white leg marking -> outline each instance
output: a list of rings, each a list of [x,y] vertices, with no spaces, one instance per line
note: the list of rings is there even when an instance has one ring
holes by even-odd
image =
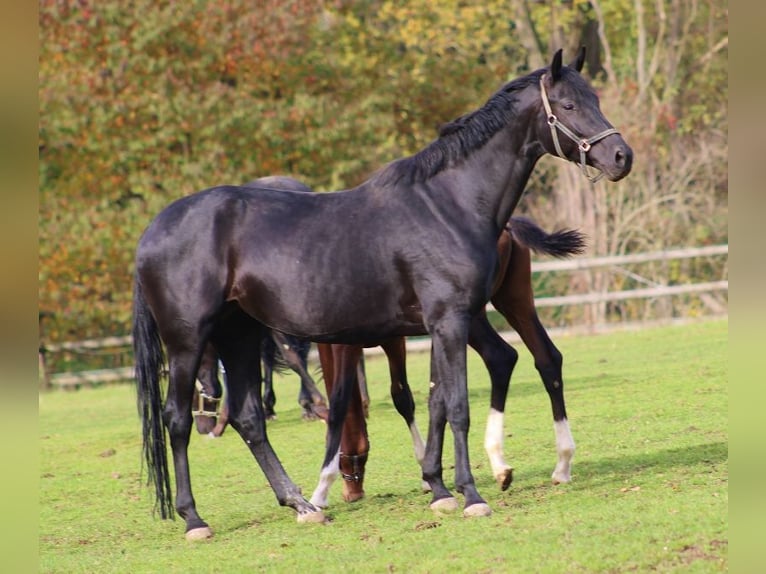
[[[425,455],[425,444],[415,421],[413,419],[413,422],[409,429],[411,433],[415,455],[415,457],[419,465],[421,465]],[[424,492],[431,492],[431,488],[427,481],[422,480],[421,483],[421,487]]]
[[[415,456],[416,459],[419,464],[423,461],[425,454],[425,445],[420,432],[414,419],[413,422],[409,428],[412,438]]]
[[[504,459],[503,452],[504,413],[490,407],[486,428],[484,446],[489,459],[494,477],[499,480],[506,475],[507,471],[511,468]]]
[[[328,504],[328,495],[330,487],[340,474],[339,469],[339,459],[340,451],[338,450],[329,465],[321,469],[319,482],[310,500],[311,503],[319,508],[327,508]]]
[[[556,447],[558,458],[556,466],[552,475],[553,484],[566,483],[571,482],[571,463],[575,450],[575,445],[567,419],[559,421],[554,421],[554,429],[556,440]]]

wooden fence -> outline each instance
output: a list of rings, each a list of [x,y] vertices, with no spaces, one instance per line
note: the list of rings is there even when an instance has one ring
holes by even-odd
[[[93,352],[106,353],[112,352],[124,354],[130,348],[132,341],[130,336],[125,336],[54,344],[40,343],[39,362],[39,376],[41,388],[77,388],[82,385],[91,385],[132,380],[133,376],[133,366],[75,372],[49,373],[46,364],[46,355],[57,353],[69,353],[76,354]],[[673,285],[656,285],[644,288],[621,291],[577,294],[535,298],[536,307],[544,307],[599,303],[640,298],[654,298],[685,294],[705,294],[718,291],[728,291],[728,280]],[[698,257],[728,255],[728,244],[704,247],[667,250],[647,253],[556,261],[532,262],[532,272],[562,272],[657,261],[665,261]],[[427,350],[430,346],[430,340],[408,340],[407,351]],[[517,340],[512,332],[500,333],[508,340]],[[379,348],[365,350],[369,354],[381,352]],[[602,330],[591,326],[588,331]]]

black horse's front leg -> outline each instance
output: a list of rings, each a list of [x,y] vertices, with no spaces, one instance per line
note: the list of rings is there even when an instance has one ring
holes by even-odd
[[[442,480],[442,451],[445,419],[450,425],[454,437],[456,489],[465,496],[464,516],[482,516],[491,514],[491,510],[477,490],[470,468],[468,445],[468,432],[470,424],[467,388],[466,353],[469,321],[458,316],[444,319],[432,330],[431,383],[431,396],[429,400],[430,421],[426,452],[423,464],[423,477],[431,485],[433,492],[432,508],[438,509],[445,505],[452,505],[448,499],[450,495]]]

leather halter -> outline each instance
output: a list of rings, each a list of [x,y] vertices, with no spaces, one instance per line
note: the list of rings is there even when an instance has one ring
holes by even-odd
[[[192,408],[192,414],[194,417],[199,416],[211,417],[218,418],[221,399],[208,396],[204,392],[204,388],[198,379],[195,384],[198,394],[197,409]],[[205,407],[205,401],[213,402],[215,405],[215,410],[207,410]]]
[[[578,136],[570,129],[558,120],[558,118],[553,113],[547,95],[544,84],[544,77],[540,77],[540,85],[542,101],[547,115],[547,122],[551,131],[553,141],[558,155],[563,159],[570,161],[569,158],[564,155],[559,142],[557,130],[559,130],[577,144],[580,152],[580,166],[583,173],[590,181],[594,183],[601,179],[604,175],[603,171],[599,170],[597,174],[592,175],[587,171],[586,154],[591,148],[593,144],[610,135],[620,133],[616,128],[609,128],[589,138],[583,138]]]

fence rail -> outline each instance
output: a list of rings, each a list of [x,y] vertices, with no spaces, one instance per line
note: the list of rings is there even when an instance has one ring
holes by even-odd
[[[47,373],[45,355],[52,353],[83,353],[113,349],[117,352],[123,352],[133,344],[131,336],[121,336],[62,343],[40,344],[39,363],[40,387],[76,388],[80,386],[125,381],[133,379],[133,367],[124,367],[75,372]],[[582,270],[601,267],[709,256],[728,255],[728,244],[702,247],[666,250],[646,253],[557,261],[532,262],[532,272],[556,272]],[[597,303],[640,298],[652,298],[694,293],[704,294],[717,291],[728,291],[728,280],[674,285],[656,285],[651,287],[611,292],[600,292],[535,298],[536,307],[547,307]],[[407,350],[428,349],[428,344],[410,345],[408,341]],[[509,339],[509,333],[502,333],[505,338]]]

